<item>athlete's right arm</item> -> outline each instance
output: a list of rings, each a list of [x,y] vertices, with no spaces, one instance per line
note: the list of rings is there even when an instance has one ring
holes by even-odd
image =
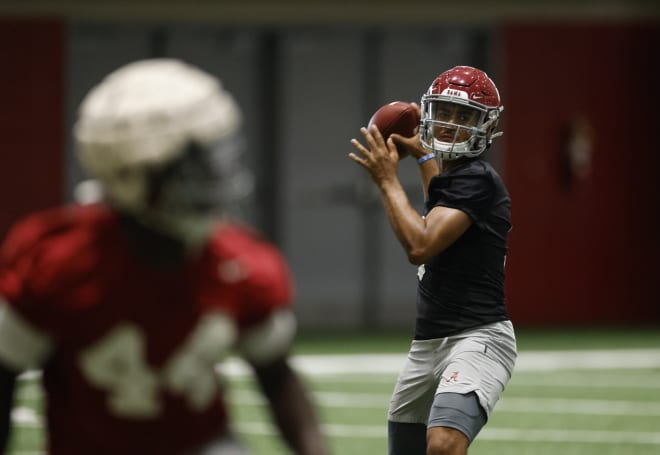
[[[11,370],[0,363],[0,453],[4,455],[9,438],[11,427],[11,412],[13,404],[13,398],[16,379],[16,374]]]

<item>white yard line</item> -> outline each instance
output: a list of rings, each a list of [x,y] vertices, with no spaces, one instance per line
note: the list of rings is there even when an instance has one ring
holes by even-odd
[[[614,443],[625,444],[637,444],[660,445],[660,432],[604,431],[551,429],[541,429],[490,428],[486,427],[478,436],[479,440],[523,442],[582,442],[610,444]],[[324,433],[331,437],[368,438],[386,438],[386,425],[344,425],[328,424],[323,426]],[[259,422],[242,422],[239,427],[240,432],[246,434],[271,435],[275,434],[273,426],[267,423]]]
[[[650,372],[641,378],[637,373],[630,374],[626,373],[610,374],[602,374],[594,375],[593,371],[585,370],[581,372],[572,372],[571,376],[559,375],[552,375],[549,377],[544,373],[544,377],[534,376],[534,373],[524,372],[515,372],[509,386],[524,387],[572,388],[601,389],[646,389],[651,390],[660,389],[660,371],[655,373]]]
[[[539,429],[499,428],[487,426],[479,435],[479,440],[523,442],[558,442],[565,443],[569,442],[596,443],[613,444],[611,443],[631,444],[660,445],[660,432],[603,431],[589,430]],[[367,438],[386,438],[386,425],[351,425],[325,424],[323,428],[324,433],[330,437]],[[238,429],[242,434],[275,435],[273,424],[265,422],[240,422]],[[20,426],[39,427],[38,422],[18,422]],[[27,453],[20,453],[20,455],[27,455]]]
[[[11,416],[12,422],[16,425],[24,427],[28,427],[41,428],[43,424],[42,419],[39,415],[34,409],[25,407],[16,407],[12,409]]]
[[[660,348],[627,350],[537,351],[520,353],[516,366],[512,384],[557,387],[594,387],[659,388],[660,382],[646,376],[645,382],[626,376],[627,369],[660,369]],[[383,380],[382,375],[388,375],[392,383],[405,358],[405,353],[397,354],[315,355],[301,355],[293,358],[294,367],[303,374],[318,379],[342,378],[346,380]],[[522,413],[538,413],[660,417],[660,402],[584,399],[522,398],[505,396],[497,406],[497,412]],[[602,431],[550,429],[525,429],[486,427],[479,436],[479,440],[551,442],[570,442],[640,444],[660,445],[660,432]],[[336,392],[314,392],[315,398],[325,407],[381,408],[385,410],[390,397],[384,394]],[[386,425],[329,425],[324,426],[328,435],[338,437],[385,438]],[[18,407],[12,411],[12,420],[19,426],[38,428],[42,426],[42,419],[33,409]],[[225,375],[242,377],[250,375],[250,371],[242,361],[232,358],[219,368]],[[232,392],[230,399],[246,405],[263,403],[256,393],[238,389]],[[241,424],[240,428],[245,434],[271,432],[272,428],[268,423],[253,422]],[[620,378],[614,375],[590,377],[585,384],[578,371],[609,369],[622,371]],[[41,376],[37,370],[21,375],[21,380],[36,380]],[[531,376],[532,372],[561,372],[549,378]],[[38,390],[31,390],[28,396],[38,398]],[[15,455],[37,455],[25,452]]]
[[[543,414],[561,414],[607,416],[621,416],[660,417],[660,402],[609,400],[573,399],[505,397],[497,404],[496,409],[498,413]],[[329,408],[347,408],[380,409],[386,412],[390,396],[385,394],[356,393],[344,392],[314,392],[314,398],[321,406]],[[18,426],[37,427],[42,426],[41,419],[33,409],[25,407],[16,407],[12,413],[12,419]],[[265,404],[261,395],[252,391],[236,390],[230,393],[230,400],[244,406],[261,406]]]
[[[590,415],[660,417],[660,401],[636,401],[585,399],[529,398],[505,397],[497,403],[496,412],[521,413]],[[363,408],[382,409],[386,411],[390,398],[389,394],[354,393],[348,392],[314,392],[314,396],[317,402],[324,407],[341,408]],[[255,391],[235,390],[230,393],[230,400],[242,405],[260,406],[265,404],[263,398]]]
[[[490,428],[486,427],[479,435],[480,440],[523,442],[553,442],[570,443],[637,444],[660,445],[660,432],[603,431],[593,430],[538,429],[526,429]]]
[[[496,406],[497,412],[521,413],[556,414],[591,415],[599,416],[603,415],[612,416],[629,416],[660,417],[660,402],[654,401],[633,401],[586,399],[527,398],[508,397],[504,396]]]
[[[620,350],[591,350],[569,351],[528,351],[520,353],[515,367],[515,371],[553,371],[574,369],[578,370],[601,369],[620,369],[623,376],[627,369],[644,368],[660,368],[660,349],[622,349]]]
[[[591,350],[569,351],[531,351],[521,352],[518,357],[515,368],[515,372],[605,369],[621,369],[624,375],[626,369],[660,368],[660,349],[628,349],[624,350]],[[293,362],[296,369],[302,373],[312,376],[370,374],[396,374],[405,360],[405,353],[393,354],[301,355],[294,357]],[[229,376],[237,376],[246,375],[250,372],[239,359],[231,358],[222,367],[222,371]]]
[[[514,372],[605,369],[621,369],[623,376],[626,369],[635,369],[660,368],[660,349],[623,349],[621,350],[587,350],[565,351],[527,351],[519,353]],[[343,375],[374,374],[397,374],[405,359],[405,352],[392,354],[342,354],[298,355],[293,358],[294,367],[302,373],[312,376]],[[218,368],[227,376],[245,376],[251,374],[249,369],[242,360],[231,357]],[[37,379],[41,374],[37,371],[30,371],[21,375],[21,379]],[[634,387],[634,381],[629,379],[629,385]]]

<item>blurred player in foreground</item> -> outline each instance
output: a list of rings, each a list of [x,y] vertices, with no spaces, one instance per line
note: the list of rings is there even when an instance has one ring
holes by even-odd
[[[510,223],[510,197],[499,175],[481,156],[497,135],[495,131],[502,108],[497,88],[483,71],[469,67],[456,67],[439,75],[422,98],[420,132],[410,139],[393,134],[386,142],[377,128],[361,129],[366,146],[354,139],[350,142],[359,151],[348,156],[366,169],[380,190],[389,221],[410,262],[418,266],[417,316],[414,339],[395,388],[388,415],[389,454],[394,455],[465,455],[470,443],[485,424],[512,373],[516,356],[515,334],[506,312],[504,293],[504,267]],[[411,205],[397,177],[398,157],[395,143],[405,148],[419,163],[426,200],[426,213],[423,217]]]
[[[53,455],[127,454],[200,455],[247,453],[232,432],[223,385],[216,373],[216,365],[234,349],[250,363],[285,441],[295,454],[321,455],[326,453],[312,404],[302,383],[288,364],[288,352],[296,327],[291,309],[292,283],[281,253],[249,229],[220,218],[228,167],[239,146],[241,115],[231,95],[211,75],[177,60],[162,59],[134,62],[108,75],[84,98],[74,133],[81,162],[102,184],[108,203],[63,207],[30,216],[13,227],[0,251],[0,449],[6,445],[10,427],[9,419],[16,374],[30,368],[42,368],[47,408],[48,452]]]

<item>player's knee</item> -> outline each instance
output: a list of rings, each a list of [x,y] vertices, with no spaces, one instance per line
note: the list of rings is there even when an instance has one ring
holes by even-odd
[[[440,427],[430,428],[427,437],[427,455],[463,455],[467,454],[467,449],[469,442],[466,436],[461,432],[455,429]]]

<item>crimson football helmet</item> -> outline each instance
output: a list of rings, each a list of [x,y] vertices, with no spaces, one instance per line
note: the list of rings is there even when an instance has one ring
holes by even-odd
[[[228,187],[235,172],[242,139],[239,133],[242,117],[234,98],[223,87],[217,78],[195,67],[175,59],[149,59],[131,63],[111,73],[89,92],[81,104],[74,134],[81,163],[102,185],[104,197],[117,208],[152,228],[188,243],[200,243],[206,239],[228,193]]]
[[[421,100],[421,118],[420,138],[424,148],[433,153],[441,160],[452,160],[462,157],[476,157],[486,150],[494,138],[503,134],[495,131],[503,108],[496,86],[484,71],[468,66],[457,66],[441,74],[434,80]]]

